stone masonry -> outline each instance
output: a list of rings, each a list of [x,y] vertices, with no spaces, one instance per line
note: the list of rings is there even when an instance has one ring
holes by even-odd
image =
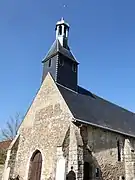
[[[30,160],[33,154],[37,150],[41,151],[42,157],[42,165],[41,180],[55,179],[58,163],[60,159],[64,160],[61,162],[65,162],[65,173],[64,178],[66,175],[72,166],[73,166],[78,180],[83,180],[84,174],[84,163],[87,162],[90,164],[91,180],[119,180],[123,178],[123,177],[127,180],[132,180],[135,176],[135,171],[134,144],[134,139],[117,133],[84,124],[73,122],[73,116],[58,89],[50,74],[48,74],[45,79],[35,98],[24,119],[19,129],[18,134],[16,138],[11,144],[8,151],[3,178],[4,180],[8,180],[9,177],[14,177],[19,175],[21,180],[28,180],[29,178]],[[118,162],[118,149],[117,144],[118,140],[120,143],[120,159]],[[99,171],[98,177],[96,177],[96,172],[97,168]]]
[[[22,123],[18,132],[20,136],[19,139],[19,143],[15,161],[14,170],[10,172],[10,176],[19,174],[22,179],[27,179],[29,168],[30,159],[34,151],[38,149],[42,154],[43,162],[41,179],[48,179],[50,178],[54,179],[55,174],[54,170],[56,169],[56,151],[58,146],[62,146],[66,133],[71,123],[72,115],[57,88],[50,75],[48,74],[41,87],[36,97],[33,102],[24,119],[23,123]],[[7,167],[10,166],[10,158],[8,163]],[[10,148],[14,150],[14,145]]]

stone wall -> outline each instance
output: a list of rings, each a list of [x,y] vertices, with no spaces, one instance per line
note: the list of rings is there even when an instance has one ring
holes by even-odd
[[[101,170],[103,179],[109,180],[110,179],[119,179],[119,176],[123,176],[125,175],[124,170],[124,160],[122,155],[124,150],[124,137],[118,134],[97,128],[89,128],[88,133],[88,143],[91,147],[92,146],[93,151],[93,155],[98,164],[98,165]],[[118,161],[118,152],[117,143],[118,139],[120,143],[121,155],[121,159],[122,160]]]
[[[72,165],[76,174],[77,179],[82,180],[84,175],[83,170],[84,162],[90,162],[91,180],[120,180],[123,176],[127,180],[132,180],[135,176],[135,159],[134,153],[135,143],[134,139],[113,132],[90,126],[80,126],[76,125],[68,120],[72,117],[68,114],[66,118],[65,113],[61,108],[61,104],[57,102],[54,107],[51,105],[42,110],[35,115],[35,120],[33,124],[33,128],[29,129],[25,128],[21,130],[19,147],[16,159],[15,168],[14,173],[19,174],[23,179],[27,179],[27,175],[29,170],[30,158],[35,150],[38,149],[41,151],[43,158],[42,179],[47,179],[51,178],[54,179],[56,175],[57,155],[57,151],[60,146],[63,152],[63,156],[66,160],[65,169],[67,175]],[[121,157],[119,162],[118,160],[118,149],[117,144],[118,140],[120,144],[120,151]],[[96,168],[100,169],[99,170],[99,177],[96,177]]]
[[[135,159],[134,152],[135,140],[123,135],[109,131],[94,127],[90,126],[82,126],[80,129],[81,135],[83,139],[84,144],[84,148],[83,151],[84,155],[83,158],[84,162],[89,162],[92,167],[92,172],[91,177],[92,175],[92,180],[96,179],[107,180],[118,180],[124,176],[126,180],[130,180],[135,177]],[[120,153],[121,157],[119,162],[118,158],[118,148],[117,143],[119,140]],[[96,175],[96,171],[97,167],[99,170],[99,176],[97,179]]]
[[[19,140],[18,150],[15,159],[15,165],[13,173],[10,171],[10,176],[14,176],[19,174],[20,178],[26,180],[28,176],[30,161],[32,155],[37,149],[41,152],[43,161],[42,163],[42,167],[41,180],[50,178],[54,179],[55,175],[57,156],[56,158],[57,147],[62,146],[67,133],[69,128],[71,124],[72,115],[67,107],[67,106],[61,95],[58,90],[50,75],[48,75],[44,81],[26,116],[19,130],[20,135]],[[10,160],[8,165],[10,167]]]
[[[124,148],[124,152],[125,168],[125,176],[127,180],[134,179],[135,179],[135,140],[132,138],[126,138],[125,141]]]
[[[50,178],[55,180],[56,172],[56,167],[58,158],[63,157],[63,163],[65,160],[65,171],[67,174],[70,169],[72,165],[73,166],[78,180],[82,180],[84,175],[83,172],[84,162],[88,162],[90,165],[91,176],[92,180],[119,180],[120,177],[126,177],[126,180],[131,180],[135,175],[134,148],[134,139],[113,132],[90,126],[86,126],[71,122],[73,117],[65,102],[57,88],[57,87],[50,75],[48,74],[37,94],[37,95],[27,113],[25,118],[20,127],[18,133],[19,137],[16,144],[15,142],[8,153],[9,155],[9,160],[6,161],[6,167],[10,167],[10,176],[19,175],[21,180],[25,180],[28,179],[30,161],[33,154],[36,150],[40,151],[42,155],[42,165],[41,180],[45,179],[47,180]],[[118,162],[118,152],[117,143],[119,140],[121,158]],[[99,177],[96,177],[96,172],[97,168],[99,171]],[[61,151],[57,153],[59,148]]]

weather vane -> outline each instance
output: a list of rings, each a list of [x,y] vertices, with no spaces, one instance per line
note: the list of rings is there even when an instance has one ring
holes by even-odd
[[[67,8],[67,5],[65,3],[63,6],[63,16],[67,15],[66,14],[65,12]]]

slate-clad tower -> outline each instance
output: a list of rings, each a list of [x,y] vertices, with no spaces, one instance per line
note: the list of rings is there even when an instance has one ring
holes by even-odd
[[[77,81],[78,67],[78,63],[75,58],[71,52],[69,47],[68,44],[69,27],[68,23],[65,22],[63,18],[61,20],[56,23],[56,29],[55,27],[56,35],[56,39],[45,57],[42,62],[43,64],[43,75],[42,82],[49,71],[53,78],[57,83],[58,83],[75,91],[77,90]]]

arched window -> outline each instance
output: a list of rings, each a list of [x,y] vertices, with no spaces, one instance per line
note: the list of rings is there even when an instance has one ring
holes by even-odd
[[[42,156],[40,151],[38,150],[36,150],[33,154],[30,161],[29,176],[29,178],[27,179],[32,180],[40,180],[41,176],[42,162]]]

